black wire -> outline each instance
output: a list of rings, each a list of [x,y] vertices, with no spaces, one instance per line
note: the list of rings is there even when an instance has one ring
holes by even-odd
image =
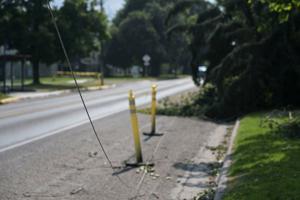
[[[70,72],[71,70],[72,78],[73,78],[78,92],[84,108],[88,118],[93,131],[101,148],[101,149],[105,156],[109,164],[113,171],[114,171],[114,166],[113,166],[111,161],[108,156],[104,147],[98,135],[93,122],[91,118],[90,114],[88,110],[81,91],[74,73],[74,71],[71,65],[67,52],[60,33],[59,29],[55,20],[55,17],[52,10],[49,0],[47,0],[47,2],[48,8],[52,18],[53,23],[59,39],[62,49],[68,65]],[[130,188],[118,175],[116,175],[120,182],[127,187]]]
[[[52,19],[54,25],[62,48],[64,54],[69,68],[71,72],[73,78],[75,82],[76,87],[83,105],[87,115],[92,128],[94,133],[101,148],[105,156],[111,167],[112,169],[113,167],[112,163],[107,154],[103,146],[97,133],[93,122],[91,118],[90,114],[88,110],[85,102],[83,98],[82,93],[80,89],[76,78],[72,67],[66,50],[59,30],[57,24],[55,20],[54,14],[53,14],[51,6],[48,0],[48,6]]]

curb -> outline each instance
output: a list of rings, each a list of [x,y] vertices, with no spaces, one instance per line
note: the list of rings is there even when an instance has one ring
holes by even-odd
[[[214,199],[215,200],[221,200],[225,192],[225,190],[227,187],[228,176],[227,178],[229,168],[232,162],[232,156],[234,141],[237,135],[238,129],[240,125],[240,120],[238,119],[235,124],[234,129],[233,129],[229,145],[224,161],[223,165],[220,171],[220,174],[217,179],[217,186],[216,193]]]
[[[88,91],[103,90],[113,88],[117,87],[116,86],[116,84],[112,84],[114,85],[109,85],[97,86],[93,86],[85,88],[80,88],[81,91]],[[72,91],[77,91],[77,89],[71,89],[73,90],[69,90]]]
[[[48,94],[44,96],[28,97],[11,97],[1,100],[0,101],[0,105],[12,103],[22,100],[29,99],[35,99],[47,97],[56,96],[63,94],[71,93],[73,92],[77,92],[77,89],[72,89],[68,90],[56,90],[60,93],[54,93],[55,91],[54,92],[53,90],[53,94]],[[115,83],[114,85],[95,86],[94,87],[80,88],[80,89],[82,92],[87,91],[106,90],[105,89],[115,88],[116,87]]]

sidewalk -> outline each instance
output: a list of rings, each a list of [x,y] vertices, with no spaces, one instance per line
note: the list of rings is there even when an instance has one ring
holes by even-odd
[[[216,156],[208,149],[219,146],[224,139],[227,126],[196,119],[174,117],[158,116],[157,121],[157,132],[165,136],[150,138],[141,134],[142,148],[144,160],[155,163],[154,170],[145,174],[143,170],[136,168],[120,168],[115,171],[127,186],[121,183],[116,176],[113,176],[110,168],[93,135],[89,124],[84,125],[49,138],[45,140],[37,141],[30,145],[23,146],[0,155],[0,178],[0,196],[5,199],[16,200],[24,199],[29,200],[41,199],[46,200],[58,199],[65,200],[126,200],[130,199],[151,200],[161,199],[168,200],[175,200],[192,199],[199,193],[209,188],[214,180],[211,166],[217,162]],[[134,148],[129,116],[129,112],[123,112],[95,122],[96,130],[98,130],[107,152],[112,161],[114,166],[121,166],[123,161],[134,159]],[[147,132],[150,128],[150,116],[139,114],[140,132]]]

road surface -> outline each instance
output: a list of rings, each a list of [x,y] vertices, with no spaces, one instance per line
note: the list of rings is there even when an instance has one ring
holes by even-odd
[[[94,121],[96,129],[108,155],[115,167],[123,167],[112,170],[99,146],[93,133],[90,124],[86,123],[86,117],[78,95],[72,94],[44,99],[31,100],[3,106],[1,107],[0,130],[1,151],[0,156],[0,200],[142,200],[175,200],[192,199],[196,194],[209,188],[211,184],[210,166],[216,161],[215,155],[209,152],[207,146],[216,148],[223,140],[226,131],[226,126],[196,119],[160,116],[157,117],[157,132],[165,134],[161,137],[154,137],[150,138],[141,134],[141,143],[144,161],[154,162],[155,178],[149,174],[137,173],[136,168],[124,168],[123,161],[131,161],[135,158],[133,141],[128,108],[127,94],[129,89],[133,89],[137,95],[137,104],[141,105],[150,101],[150,90],[151,82],[144,81],[124,85],[116,88],[103,91],[85,92],[84,96]],[[188,90],[194,87],[190,79],[158,81],[158,98]],[[149,115],[138,114],[140,133],[150,131],[151,124]],[[117,177],[117,173],[122,182]]]
[[[86,114],[84,110],[78,94],[71,94],[43,99],[27,100],[22,102],[0,106],[0,153],[43,138],[66,131],[66,130],[73,129],[88,122]],[[119,87],[107,90],[87,92],[82,93],[93,120],[101,119],[105,117],[128,109],[128,92],[131,88],[137,97],[136,101],[137,105],[145,104],[150,102],[150,88],[152,83],[148,80],[134,83],[126,84]],[[186,78],[186,79],[159,81],[155,83],[158,85],[158,99],[190,89],[195,87],[191,80]]]

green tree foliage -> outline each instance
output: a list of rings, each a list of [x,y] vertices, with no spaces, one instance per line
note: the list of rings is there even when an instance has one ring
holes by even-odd
[[[175,1],[171,0],[162,1],[156,0],[147,1],[135,0],[127,0],[123,9],[119,12],[113,21],[114,23],[111,42],[110,40],[108,51],[106,56],[109,63],[119,67],[129,68],[133,65],[143,66],[142,56],[148,53],[152,59],[149,74],[153,76],[158,76],[160,72],[160,66],[164,63],[168,63],[176,68],[181,65],[187,65],[189,54],[187,50],[187,44],[188,36],[175,35],[170,40],[165,36],[166,28],[164,20]]]
[[[0,23],[1,25],[0,34],[1,38],[0,40],[1,44],[8,45],[9,48],[17,49],[21,54],[27,54],[31,55],[31,60],[33,64],[33,77],[34,83],[39,84],[39,63],[42,61],[46,63],[52,63],[55,59],[55,36],[49,15],[47,7],[47,0],[39,0],[23,1],[19,0],[13,1],[5,1],[5,0],[1,2],[0,13],[2,14]]]
[[[118,26],[122,21],[123,20],[132,12],[138,11],[142,11],[147,3],[147,1],[141,0],[126,0],[124,8],[119,11],[113,21],[115,25],[117,25]]]
[[[171,28],[170,32],[178,30],[186,30],[192,35],[191,50],[193,56],[192,63],[194,79],[197,84],[197,65],[204,63],[208,64],[208,76],[206,82],[209,82],[216,86],[216,99],[213,105],[207,114],[211,116],[228,116],[237,115],[257,109],[262,109],[267,107],[293,105],[299,106],[300,98],[299,91],[300,93],[300,60],[299,56],[300,46],[300,23],[299,2],[292,0],[283,1],[277,0],[253,0],[249,1],[243,0],[221,0],[215,5],[210,4],[202,1],[184,1],[175,6],[170,13],[170,18],[174,15],[182,12],[183,7],[188,17],[192,15],[188,8],[201,7],[202,9],[197,14],[197,18],[196,22],[188,24],[179,24]]]
[[[17,49],[19,53],[31,55],[31,61],[33,65],[33,80],[35,84],[39,84],[39,64],[42,62],[48,64],[56,62],[64,59],[51,18],[47,5],[48,0],[32,0],[28,1],[20,0],[2,0],[0,6],[0,45],[5,45],[9,48],[13,49]],[[100,46],[99,41],[107,38],[107,21],[105,15],[96,9],[86,0],[66,0],[61,9],[54,8],[54,12],[57,17],[58,26],[62,31],[64,41],[72,59],[78,59],[87,55],[93,50],[99,50]]]
[[[138,12],[133,12],[120,24],[119,29],[118,36],[114,38],[114,39],[117,44],[116,46],[111,46],[113,55],[109,60],[111,60],[112,64],[116,64],[122,65],[128,68],[129,67],[134,64],[137,65],[143,65],[142,57],[146,54],[150,54],[153,59],[152,60],[153,65],[157,64],[157,60],[161,55],[161,49],[159,41],[159,36],[150,22],[147,15],[145,13],[136,11]],[[122,54],[122,60],[116,58],[118,53]],[[116,60],[117,64],[113,62]]]
[[[171,66],[169,73],[176,72],[179,67],[184,66],[185,68],[184,72],[188,73],[189,71],[187,68],[190,59],[190,55],[188,52],[188,42],[189,38],[188,35],[182,34],[174,34],[168,38],[166,34],[167,28],[165,24],[165,19],[168,15],[168,11],[174,3],[173,1],[155,1],[152,3],[147,4],[145,9],[147,13],[149,13],[151,22],[156,31],[159,36],[159,42],[163,50],[161,58],[161,62],[167,62]],[[177,22],[185,19],[178,17],[173,21]],[[158,68],[153,70],[159,70]]]
[[[108,38],[107,27],[108,22],[106,16],[98,10],[95,9],[96,4],[89,5],[86,0],[65,0],[64,4],[59,11],[58,20],[59,27],[61,30],[66,48],[71,59],[74,63],[84,56],[88,56],[91,51],[98,51],[100,48],[100,41]],[[64,60],[63,56],[60,60]]]

